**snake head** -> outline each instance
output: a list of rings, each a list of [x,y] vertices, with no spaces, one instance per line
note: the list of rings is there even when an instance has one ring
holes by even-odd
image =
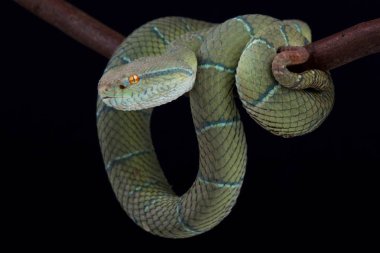
[[[115,67],[106,72],[101,78],[99,82],[98,89],[99,95],[105,104],[119,110],[125,111],[146,109],[167,103],[179,97],[191,89],[194,83],[196,72],[194,68],[189,66],[186,62],[171,57],[163,56],[158,56],[154,57],[146,57],[138,59],[128,64]]]

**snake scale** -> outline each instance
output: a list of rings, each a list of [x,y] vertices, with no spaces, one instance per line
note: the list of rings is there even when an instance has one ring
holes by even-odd
[[[181,17],[167,17],[154,20],[140,27],[127,37],[113,55],[98,85],[97,122],[100,144],[108,176],[117,198],[130,218],[143,229],[155,235],[170,238],[185,238],[200,234],[211,229],[228,215],[236,201],[242,186],[247,160],[247,147],[244,131],[235,102],[233,91],[236,83],[237,91],[244,108],[255,121],[270,132],[285,137],[297,136],[310,132],[319,126],[331,111],[334,99],[334,90],[329,73],[318,70],[309,70],[302,73],[290,75],[281,80],[274,80],[271,67],[272,61],[280,46],[303,46],[311,41],[311,33],[307,24],[298,20],[279,20],[265,15],[245,15],[230,19],[219,25]],[[188,91],[193,120],[199,147],[199,170],[196,178],[190,189],[180,197],[174,193],[159,164],[150,135],[150,119],[153,107],[172,101]],[[289,83],[287,88],[279,83]]]

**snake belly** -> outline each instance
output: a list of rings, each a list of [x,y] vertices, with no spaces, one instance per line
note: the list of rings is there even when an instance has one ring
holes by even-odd
[[[125,211],[132,220],[146,231],[159,236],[170,238],[185,238],[200,234],[211,229],[222,221],[230,212],[236,201],[242,186],[247,160],[247,146],[242,123],[234,100],[233,89],[236,81],[239,96],[245,108],[255,121],[268,130],[275,134],[287,137],[308,133],[320,125],[332,108],[334,97],[332,82],[325,91],[305,90],[291,90],[280,85],[273,77],[270,70],[271,62],[279,47],[286,45],[302,46],[310,41],[310,32],[306,24],[297,20],[281,21],[264,15],[247,15],[234,18],[218,25],[187,18],[175,17],[160,18],[142,26],[129,35],[116,51],[110,61],[105,72],[118,66],[130,63],[139,58],[165,54],[167,47],[178,39],[189,33],[198,34],[202,42],[196,53],[198,65],[194,87],[190,92],[190,105],[199,147],[199,171],[191,188],[183,196],[178,196],[174,193],[161,168],[152,143],[150,128],[151,109],[135,111],[120,111],[108,106],[99,98],[97,105],[97,122],[100,144],[107,173],[116,196]],[[318,82],[321,77],[313,72],[299,75],[297,82]]]

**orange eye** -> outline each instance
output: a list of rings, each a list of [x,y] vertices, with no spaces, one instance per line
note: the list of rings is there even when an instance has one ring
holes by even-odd
[[[140,79],[138,75],[134,74],[133,74],[129,76],[129,82],[131,85],[136,84],[138,83]]]

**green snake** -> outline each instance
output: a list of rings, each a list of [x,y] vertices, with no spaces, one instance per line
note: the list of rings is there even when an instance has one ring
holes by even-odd
[[[245,15],[230,19],[218,25],[182,17],[167,17],[154,20],[142,26],[129,35],[115,52],[99,82],[98,90],[97,121],[99,140],[108,177],[118,200],[130,218],[143,229],[155,235],[170,238],[183,238],[197,235],[209,230],[218,224],[229,214],[239,195],[245,172],[247,157],[247,146],[242,123],[235,103],[234,92],[235,82],[239,97],[248,114],[260,125],[274,134],[286,137],[301,135],[310,132],[318,127],[331,111],[334,99],[334,90],[329,73],[318,70],[310,70],[274,79],[272,72],[272,61],[280,46],[302,46],[311,42],[311,33],[307,24],[298,20],[279,20],[265,15]],[[150,131],[150,119],[153,107],[172,101],[188,91],[193,120],[199,147],[199,171],[193,184],[185,194],[178,196],[174,193],[161,168],[152,143]]]

